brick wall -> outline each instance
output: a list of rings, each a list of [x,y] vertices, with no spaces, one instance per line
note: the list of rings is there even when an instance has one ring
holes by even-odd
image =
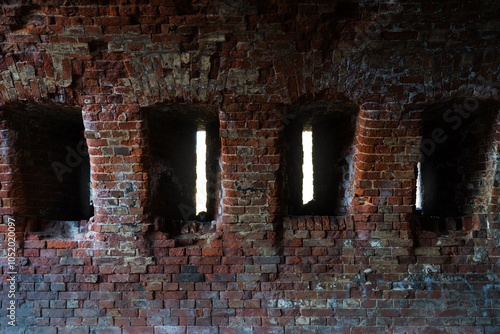
[[[11,1],[0,9],[0,153],[2,276],[0,332],[53,333],[497,333],[500,327],[500,230],[498,142],[500,129],[498,99],[500,60],[498,53],[500,4],[494,1],[279,1],[107,1],[99,6],[89,1]],[[167,166],[192,175],[192,163],[179,163],[187,152],[174,152],[188,143],[170,144],[190,132],[176,120],[205,125],[208,116],[215,124],[209,147],[216,153],[210,164],[214,173],[212,202],[214,222],[184,222],[175,233],[165,227],[171,217],[157,191]],[[332,156],[321,160],[324,165],[332,164],[343,182],[332,182],[329,210],[304,215],[290,206],[297,205],[298,147],[296,123],[320,113],[329,120],[313,127],[333,127],[319,131],[332,139]],[[78,187],[76,174],[65,174],[73,183],[66,189],[51,181],[50,164],[65,158],[65,145],[76,145],[83,128],[90,161],[81,163],[91,170],[93,215],[50,215],[39,209],[70,211],[66,203]],[[425,157],[425,139],[430,139],[448,159],[428,158],[426,162],[452,164],[450,168],[435,167],[451,179],[441,187],[439,207],[428,217],[425,212],[426,191],[433,183],[424,172],[424,212],[415,209],[417,166]],[[17,329],[8,329],[8,218],[16,220]],[[28,192],[30,176],[39,184],[38,192]],[[462,103],[470,118],[453,108]],[[44,156],[39,166],[27,157]],[[174,121],[160,115],[174,111]],[[59,187],[56,191],[42,185],[46,182]],[[166,182],[167,193],[175,182]],[[40,119],[49,120],[52,130]]]

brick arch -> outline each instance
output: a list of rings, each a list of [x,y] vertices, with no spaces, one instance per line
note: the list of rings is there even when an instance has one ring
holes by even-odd
[[[273,68],[279,88],[277,95],[280,96],[282,102],[286,104],[301,103],[305,103],[323,100],[354,100],[355,95],[345,91],[338,87],[337,81],[338,79],[332,71],[330,62],[325,62],[324,55],[322,51],[308,51],[306,52],[297,52],[291,55],[288,55],[273,61]]]
[[[380,75],[375,72],[363,70],[361,64],[366,57],[362,54],[347,50],[337,50],[327,53],[321,50],[303,51],[288,50],[285,54],[276,53],[269,64],[261,68],[255,69],[239,60],[231,60],[211,51],[200,49],[188,52],[174,51],[159,53],[151,53],[147,56],[133,57],[123,61],[127,72],[126,83],[114,91],[131,102],[145,106],[172,101],[185,101],[191,103],[220,103],[224,101],[223,97],[247,93],[242,87],[249,86],[262,85],[256,94],[266,95],[268,100],[289,104],[325,99],[347,99],[352,101],[385,100],[389,102],[394,99],[401,100],[403,91],[410,91],[406,104],[413,105],[455,96],[475,96],[479,98],[495,98],[498,94],[498,88],[494,83],[493,74],[471,76],[470,69],[464,68],[452,75],[435,68],[411,68],[395,77],[399,82],[379,87],[379,94],[375,95],[371,88],[377,85],[377,79]]]
[[[481,99],[498,99],[498,95],[500,87],[496,79],[500,73],[500,63],[497,50],[477,50],[477,52],[473,52],[469,49],[457,47],[449,50],[448,55],[434,55],[427,53],[423,56],[421,74],[424,76],[423,85],[425,99],[427,103],[437,102],[443,99],[449,98],[474,97]]]
[[[212,103],[217,101],[216,91],[225,88],[217,84],[216,79],[226,81],[225,77],[216,77],[210,73],[212,66],[210,56],[202,55],[200,51],[192,52],[175,52],[170,52],[151,54],[147,56],[129,59],[124,62],[130,84],[119,89],[118,93],[128,98],[130,102],[145,106],[152,106],[159,103],[179,102],[194,103]],[[193,73],[192,66],[199,67],[199,78]]]
[[[124,61],[129,81],[126,87],[120,87],[117,91],[118,95],[123,95],[128,101],[144,106],[150,106],[159,103],[178,102],[219,104],[225,102],[224,96],[231,97],[238,94],[246,94],[245,86],[251,87],[261,85],[255,92],[270,102],[287,104],[326,99],[344,99],[348,95],[350,99],[357,95],[337,88],[330,82],[336,79],[331,77],[331,66],[323,61],[323,53],[319,51],[313,52],[296,53],[292,56],[278,57],[263,68],[258,69],[250,67],[239,60],[232,61],[215,53],[209,54],[201,50],[189,52],[181,52],[177,51],[162,53],[154,53],[144,57],[135,57]]]
[[[76,106],[81,104],[81,98],[82,78],[84,70],[84,61],[78,57],[69,57],[61,54],[46,52],[36,52],[34,53],[15,54],[10,53],[3,56],[0,61],[0,69],[4,71],[0,81],[0,105],[15,101],[23,102],[30,101],[36,103],[59,103],[72,105]]]

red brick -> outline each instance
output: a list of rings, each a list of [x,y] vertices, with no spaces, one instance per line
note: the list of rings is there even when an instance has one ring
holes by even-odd
[[[154,329],[151,327],[123,327],[123,333],[126,334],[152,334],[154,333]]]
[[[72,241],[54,240],[51,240],[47,241],[47,248],[55,248],[62,249],[71,248],[75,248],[77,247],[77,243],[76,241]]]

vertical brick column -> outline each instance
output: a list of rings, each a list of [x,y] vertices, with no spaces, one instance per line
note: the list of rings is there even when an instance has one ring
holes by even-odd
[[[93,193],[96,225],[92,228],[98,232],[146,232],[144,208],[147,197],[147,175],[144,163],[146,157],[144,153],[144,121],[140,114],[138,105],[106,105],[90,104],[83,107],[83,112],[87,142],[89,151],[92,174]]]
[[[273,247],[275,235],[275,226],[279,212],[278,198],[279,194],[277,176],[280,164],[278,129],[272,115],[276,109],[276,105],[266,104],[259,104],[256,110],[250,110],[249,105],[235,104],[224,104],[221,122],[222,158],[222,189],[223,193],[221,222],[223,226],[218,229],[226,232],[223,237],[228,244],[232,239],[239,240],[238,245],[243,248],[253,248],[246,251],[248,255],[267,256],[273,256],[277,253]],[[256,266],[266,261],[270,264],[278,263],[278,258],[264,260],[258,256],[253,262]],[[276,267],[272,266],[271,272],[276,272]]]
[[[415,180],[415,167],[416,163],[405,150],[405,144],[410,136],[418,136],[418,123],[401,125],[396,116],[400,111],[396,110],[387,110],[381,105],[374,103],[366,103],[361,107],[356,138],[357,155],[356,168],[354,209],[355,215],[355,231],[359,240],[369,240],[370,250],[364,249],[364,255],[371,254],[370,261],[371,268],[389,269],[396,272],[398,264],[409,261],[413,242],[410,231],[409,218],[413,211]]]

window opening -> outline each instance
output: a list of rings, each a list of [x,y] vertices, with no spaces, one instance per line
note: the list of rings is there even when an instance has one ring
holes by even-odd
[[[196,221],[200,223],[210,222],[216,218],[220,201],[220,148],[219,123],[217,111],[212,107],[181,104],[171,104],[162,106],[152,107],[146,110],[148,125],[150,153],[150,191],[151,205],[149,209],[152,215],[158,222],[158,229],[174,235],[184,234],[182,226]]]
[[[50,105],[27,105],[20,107],[16,107],[9,111],[10,126],[14,137],[12,141],[12,147],[16,153],[16,158],[13,163],[20,172],[18,189],[22,189],[19,196],[16,200],[16,211],[18,215],[36,218],[26,231],[33,232],[49,231],[52,224],[66,225],[70,224],[79,225],[80,221],[89,219],[94,213],[90,181],[91,177],[90,164],[87,145],[84,136],[84,127],[81,110],[74,108]]]
[[[421,186],[422,181],[421,168],[421,164],[422,163],[418,162],[417,167],[417,173],[416,192],[416,202],[415,207],[416,205],[416,210],[421,210],[422,208],[422,184]]]
[[[341,103],[319,102],[289,107],[287,111],[288,119],[284,129],[285,145],[284,149],[285,161],[283,184],[287,214],[296,215],[336,215],[346,213],[352,204],[353,184],[353,161],[352,156],[358,107]]]
[[[471,98],[448,100],[431,105],[423,111],[423,120],[421,150],[421,162],[418,164],[415,207],[420,212],[419,228],[438,232],[459,230],[464,227],[463,217],[472,215],[487,214],[489,209],[490,193],[489,187],[494,184],[494,174],[490,167],[493,161],[492,154],[495,150],[491,144],[495,131],[495,124],[499,113],[498,102]]]
[[[313,150],[312,135],[312,131],[308,130],[302,131],[302,141],[303,157],[302,172],[303,176],[302,181],[302,204],[306,204],[313,200],[314,196],[313,187]]]
[[[207,185],[206,162],[206,153],[207,149],[206,144],[206,131],[197,131],[196,152],[196,212],[199,214],[207,211]]]

